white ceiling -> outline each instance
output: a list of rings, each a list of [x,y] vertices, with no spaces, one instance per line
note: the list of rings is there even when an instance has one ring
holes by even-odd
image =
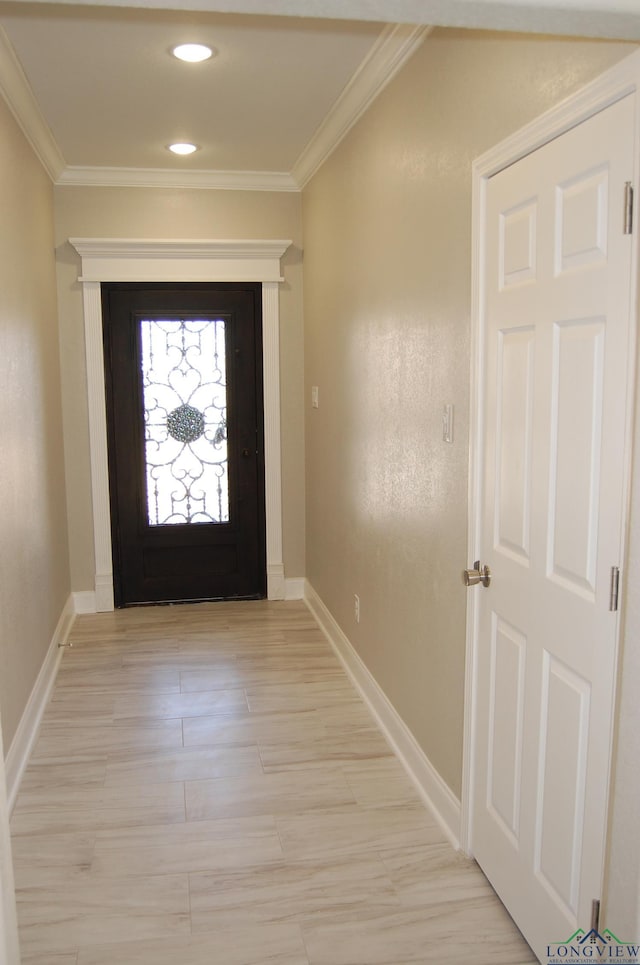
[[[114,8],[10,4],[0,6],[0,23],[67,168],[167,169],[176,172],[208,171],[290,173],[302,152],[364,60],[381,41],[384,25],[373,23]],[[217,56],[201,64],[184,64],[169,54],[175,44],[194,41],[206,43],[217,49]],[[194,141],[201,149],[189,158],[175,158],[165,146],[180,139]]]
[[[578,34],[599,33],[640,40],[640,0],[267,0],[128,0],[126,7],[113,0],[81,4],[18,0],[0,5],[0,89],[54,180],[64,183],[133,184],[170,184],[298,190],[427,34],[427,22],[525,29],[555,29]],[[198,65],[183,64],[170,55],[172,45],[189,41],[205,42],[218,50],[216,58]],[[189,158],[176,158],[165,149],[174,140],[193,140],[201,149]],[[262,12],[299,14],[295,16],[265,16]],[[403,19],[423,26],[399,26]]]

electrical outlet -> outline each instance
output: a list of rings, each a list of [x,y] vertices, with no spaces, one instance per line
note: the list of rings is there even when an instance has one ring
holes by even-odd
[[[356,623],[360,623],[360,600],[357,594],[354,597],[354,615]]]

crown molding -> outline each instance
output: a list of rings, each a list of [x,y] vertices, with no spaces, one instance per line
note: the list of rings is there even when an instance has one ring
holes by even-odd
[[[208,189],[249,191],[298,192],[300,187],[291,175],[285,172],[196,170],[186,171],[156,168],[95,167],[66,166],[56,178],[56,185],[115,187],[155,187]]]
[[[4,30],[0,26],[0,92],[11,112],[52,181],[56,181],[65,166],[65,161],[50,129],[45,120],[13,48]]]
[[[291,172],[202,170],[178,170],[163,168],[142,168],[98,166],[68,166],[44,118],[13,48],[5,32],[0,28],[0,90],[15,118],[53,182],[58,186],[135,187],[280,192],[299,192],[342,140],[364,112],[420,45],[432,28],[405,24],[388,24],[348,84],[299,157]]]
[[[406,24],[388,24],[339,97],[297,160],[291,174],[302,189],[352,128],[370,105],[403,66],[432,30],[431,26],[414,26]]]

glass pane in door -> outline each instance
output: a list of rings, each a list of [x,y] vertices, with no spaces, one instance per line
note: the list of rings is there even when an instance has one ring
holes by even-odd
[[[225,523],[229,521],[225,323],[222,319],[179,320],[141,320],[140,325],[141,336],[147,502],[148,523],[152,526],[206,523]]]

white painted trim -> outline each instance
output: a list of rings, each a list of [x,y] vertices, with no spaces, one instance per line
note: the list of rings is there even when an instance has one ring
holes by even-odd
[[[286,584],[283,565],[276,563],[267,563],[267,596],[269,600],[285,600]]]
[[[96,599],[95,591],[74,591],[72,594],[75,615],[88,614],[93,614],[97,612]]]
[[[296,578],[284,578],[284,572],[283,567],[279,567],[277,572],[272,572],[272,578],[278,581],[278,590],[284,585],[283,596],[268,595],[268,599],[278,599],[282,598],[288,601],[304,599],[304,589],[305,581],[304,577]],[[94,591],[76,591],[72,593],[75,615],[88,614],[93,614],[97,613],[96,600],[96,595]],[[277,588],[273,587],[274,593]]]
[[[305,602],[319,624],[358,691],[368,706],[386,739],[399,759],[423,800],[454,847],[459,848],[461,810],[460,803],[429,760],[411,732],[368,669],[322,600],[307,580],[305,584]]]
[[[637,94],[640,87],[640,51],[636,51],[582,89],[475,160],[472,170],[472,269],[469,503],[467,561],[480,557],[482,508],[482,461],[484,449],[483,430],[485,386],[483,381],[484,307],[483,275],[485,258],[484,245],[487,183],[490,177],[629,94]],[[469,594],[467,612],[464,739],[461,826],[461,846],[467,854],[474,854],[472,837],[474,748],[476,732],[476,694],[478,607],[477,594]],[[624,559],[626,547],[631,486],[632,415],[629,411],[627,419],[625,466],[627,505],[622,545]],[[636,108],[636,186],[640,177],[640,102]],[[629,352],[630,386],[635,372],[635,343]],[[638,232],[636,228],[633,241],[634,248],[633,265],[638,265]],[[637,267],[634,271],[632,304],[637,305]],[[630,326],[634,340],[636,324]],[[618,621],[618,635],[621,631],[622,621]]]
[[[287,172],[203,170],[177,170],[158,168],[96,167],[66,166],[56,179],[56,184],[62,186],[137,187],[224,190],[274,192],[299,192],[300,188],[293,176]]]
[[[70,238],[70,242],[82,258],[82,282],[131,281],[166,281],[169,277],[173,281],[244,281],[281,282],[280,259],[292,242],[288,240],[239,240],[99,239]]]
[[[4,757],[2,750],[2,735],[0,727],[0,964],[5,965],[19,965],[20,959],[15,894],[15,884],[12,860],[9,815]]]
[[[305,585],[306,581],[304,577],[299,578],[288,578],[285,582],[285,600],[291,601],[296,600],[303,600],[305,597]]]
[[[267,555],[267,595],[269,599],[284,599],[285,593],[282,537],[281,429],[280,422],[280,358],[279,335],[278,284],[273,282],[262,282],[263,337],[263,379],[265,462],[266,549]]]
[[[52,181],[56,181],[65,166],[65,162],[51,131],[40,109],[20,63],[5,31],[0,26],[0,92],[17,122]]]
[[[399,71],[422,43],[432,28],[405,24],[387,24],[369,53],[352,77],[338,99],[298,158],[292,170],[293,178],[302,189],[311,178],[336,148],[376,98]]]
[[[279,261],[292,242],[288,240],[258,239],[178,239],[92,238],[74,238],[69,240],[82,257],[87,259],[88,280],[115,280],[91,277],[90,271],[99,259],[115,260],[119,269],[119,258],[130,259],[153,257],[157,262],[163,259],[178,260],[195,260],[200,259],[213,263],[206,266],[207,278],[202,280],[210,280],[210,273],[215,273],[217,264],[226,259],[235,259],[244,263],[259,259],[262,273],[258,279],[251,277],[243,280],[279,280]]]
[[[267,594],[269,599],[284,599],[285,591],[282,538],[279,318],[280,259],[292,242],[279,240],[218,241],[107,239],[73,239],[69,240],[81,257],[84,313],[95,556],[95,606],[98,613],[114,609],[110,509],[108,477],[107,436],[100,281],[235,281],[242,280],[262,282],[266,532],[267,544]]]
[[[476,176],[474,171],[472,190],[472,310],[470,340],[470,393],[469,436],[467,561],[478,558],[473,555],[480,546],[481,527],[482,485],[481,460],[482,456],[484,407],[484,384],[482,377],[484,370],[484,342],[481,336],[484,329],[484,318],[482,308],[484,304],[484,266],[481,234],[484,225],[486,192],[484,183]],[[476,709],[477,651],[476,643],[479,614],[478,594],[471,593],[467,597],[465,680],[462,781],[461,848],[468,856],[472,854],[471,823],[473,811],[474,761],[473,756],[474,738],[473,725]]]
[[[82,287],[85,336],[85,352],[87,380],[91,476],[95,565],[94,589],[96,610],[100,612],[114,610],[111,529],[109,494],[106,406],[102,320],[101,290],[99,281],[84,281]]]
[[[141,261],[148,261],[156,268],[149,268],[155,275],[146,281],[166,281],[168,270],[181,272],[185,263],[193,262],[191,273],[197,281],[210,281],[213,273],[215,281],[222,281],[229,262],[236,262],[241,275],[233,281],[280,281],[280,260],[291,243],[282,239],[198,238],[69,238],[70,242],[82,258],[83,281],[121,281],[120,275],[130,262],[138,266]]]
[[[71,595],[65,605],[59,619],[50,644],[14,737],[7,753],[5,763],[9,814],[13,809],[21,780],[37,735],[38,729],[51,692],[63,653],[63,648],[66,643],[73,625],[75,613]]]

